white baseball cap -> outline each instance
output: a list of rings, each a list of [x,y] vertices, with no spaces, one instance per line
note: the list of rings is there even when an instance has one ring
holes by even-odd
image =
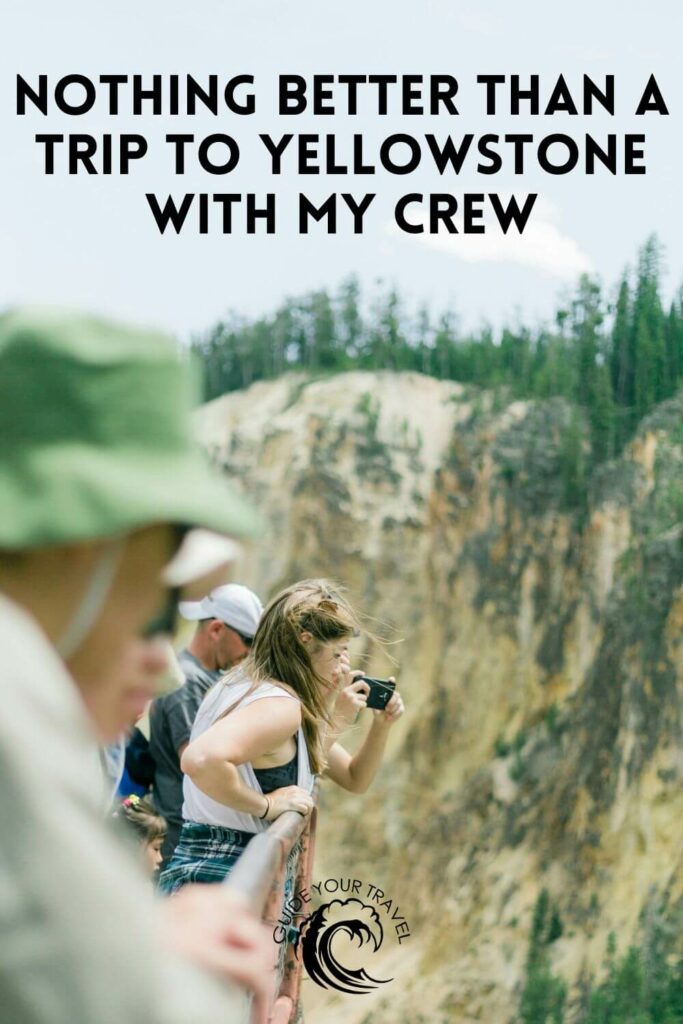
[[[178,607],[181,615],[186,619],[192,621],[214,618],[220,620],[230,627],[247,637],[254,637],[263,611],[261,601],[248,587],[237,584],[228,584],[214,589],[200,601],[180,602]]]
[[[178,551],[162,573],[162,580],[167,586],[183,588],[184,596],[189,599],[199,599],[213,588],[225,583],[230,574],[226,571],[238,560],[242,550],[241,546],[233,539],[201,528],[193,528],[186,533]]]

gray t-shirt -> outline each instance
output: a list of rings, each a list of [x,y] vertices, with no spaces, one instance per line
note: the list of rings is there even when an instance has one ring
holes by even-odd
[[[155,700],[150,708],[150,752],[156,764],[153,798],[157,809],[168,822],[168,841],[165,845],[164,852],[175,846],[182,823],[183,779],[177,751],[189,741],[193,723],[200,705],[205,695],[221,676],[221,672],[207,670],[188,650],[184,650],[177,656],[186,682],[176,690]]]

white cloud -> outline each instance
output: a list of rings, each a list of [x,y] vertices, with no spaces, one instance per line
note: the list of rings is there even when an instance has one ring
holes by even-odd
[[[428,220],[426,214],[411,217],[411,221],[424,224],[425,232],[420,235],[410,235],[400,231],[396,224],[389,224],[387,230],[390,235],[403,238],[469,263],[495,262],[515,264],[541,271],[553,277],[570,280],[580,274],[594,269],[591,259],[569,235],[563,233],[555,222],[558,218],[557,208],[548,200],[539,195],[524,233],[520,235],[513,228],[506,236],[489,210],[485,212],[484,221],[486,230],[484,234],[449,234],[442,226],[438,233],[428,233]],[[505,203],[509,197],[499,193]]]
[[[476,33],[487,36],[495,36],[499,34],[503,26],[500,18],[493,15],[489,12],[485,13],[480,10],[471,9],[459,11],[457,15],[457,19],[462,29],[467,32]]]
[[[457,25],[459,33],[470,33],[490,37],[499,37],[504,30],[504,22],[501,16],[489,10],[484,12],[481,8],[481,0],[474,0],[467,7],[462,0],[458,0],[457,6],[450,0],[423,0],[421,17],[432,21]],[[404,6],[408,9],[412,6],[404,0]]]

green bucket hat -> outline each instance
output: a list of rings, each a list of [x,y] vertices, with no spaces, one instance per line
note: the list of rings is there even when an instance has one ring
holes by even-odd
[[[121,535],[147,525],[166,522],[198,526],[237,537],[253,536],[259,529],[253,508],[226,485],[192,441],[190,417],[198,396],[197,377],[183,353],[169,338],[154,332],[132,328],[92,316],[19,309],[0,318],[0,549],[15,550]]]

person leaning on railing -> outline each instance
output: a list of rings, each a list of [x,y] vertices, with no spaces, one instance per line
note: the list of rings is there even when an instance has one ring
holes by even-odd
[[[308,815],[313,805],[311,790],[314,775],[323,773],[347,791],[362,793],[368,788],[381,763],[389,730],[405,709],[400,695],[396,692],[383,711],[375,711],[372,725],[358,751],[352,756],[337,741],[337,736],[367,702],[368,684],[351,676],[347,644],[359,631],[358,619],[349,602],[326,580],[304,580],[285,589],[272,600],[264,612],[247,658],[208,693],[200,708],[180,766],[186,774],[184,783],[183,830],[172,860],[160,877],[160,888],[167,893],[176,892],[190,881],[215,882],[225,878],[251,838],[286,810],[294,810]]]

